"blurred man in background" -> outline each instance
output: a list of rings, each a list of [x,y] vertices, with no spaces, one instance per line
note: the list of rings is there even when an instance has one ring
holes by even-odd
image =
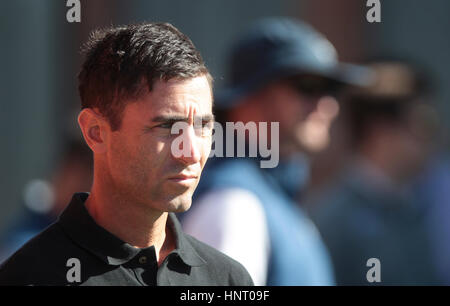
[[[329,96],[340,85],[348,83],[359,84],[366,82],[368,72],[363,68],[338,63],[335,50],[329,41],[308,25],[294,20],[273,18],[263,20],[252,26],[234,46],[231,53],[229,87],[216,97],[216,116],[221,123],[230,122],[256,123],[267,122],[269,128],[275,122],[279,123],[279,143],[271,143],[271,149],[279,149],[280,163],[274,168],[260,168],[259,158],[217,158],[211,161],[197,192],[193,208],[183,219],[185,231],[210,244],[239,261],[246,267],[257,285],[331,285],[335,283],[328,254],[314,225],[298,207],[294,200],[305,181],[308,171],[307,159],[304,152],[308,144],[314,143],[304,139],[304,130],[313,113],[320,113],[318,105],[332,113],[326,111],[325,121],[336,115],[337,102]],[[245,139],[248,144],[257,141],[249,136]],[[318,133],[321,140],[326,133]],[[264,131],[258,130],[259,138]]]
[[[428,85],[425,78],[411,66],[404,63],[387,61],[374,63],[372,67],[375,72],[375,81],[369,88],[349,91],[342,100],[342,118],[348,125],[353,141],[353,153],[345,170],[331,187],[320,191],[321,195],[311,202],[311,214],[330,252],[335,268],[338,285],[360,285],[369,284],[367,273],[371,266],[367,266],[369,259],[374,258],[380,262],[380,285],[418,285],[435,284],[437,280],[430,255],[429,241],[425,227],[422,207],[408,188],[408,184],[421,170],[431,149],[431,130],[427,118],[430,108],[427,104]]]

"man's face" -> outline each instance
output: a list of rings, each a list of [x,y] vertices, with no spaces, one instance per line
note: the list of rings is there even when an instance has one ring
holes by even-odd
[[[297,80],[294,79],[286,81],[275,82],[266,96],[268,104],[267,109],[271,111],[267,112],[269,121],[276,121],[280,122],[280,143],[293,149],[299,149],[309,152],[310,150],[308,143],[303,137],[305,125],[310,118],[311,114],[317,112],[317,108],[319,101],[326,96],[327,89],[325,81],[315,86],[308,86],[305,91],[302,86],[297,86],[297,83],[303,84]],[[321,78],[317,78],[319,82]]]
[[[154,84],[153,89],[136,102],[130,103],[125,108],[120,129],[110,133],[107,154],[107,165],[111,180],[116,190],[125,200],[160,211],[182,212],[190,208],[192,195],[199,181],[202,170],[210,153],[211,145],[211,133],[207,132],[212,123],[212,99],[211,88],[205,75],[185,80],[158,81]],[[171,149],[173,140],[181,136],[171,133],[172,124],[181,121],[186,122],[190,128],[183,131],[183,135],[188,141],[190,156],[175,157]],[[202,124],[206,127],[202,133],[194,129],[194,118],[202,118]]]

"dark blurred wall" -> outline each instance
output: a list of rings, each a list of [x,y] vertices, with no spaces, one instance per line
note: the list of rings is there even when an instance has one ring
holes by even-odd
[[[1,39],[0,58],[1,109],[0,113],[1,135],[0,168],[1,174],[0,185],[2,197],[0,209],[0,230],[5,225],[6,221],[17,208],[22,186],[29,178],[38,177],[44,174],[49,167],[54,154],[53,149],[56,143],[56,127],[53,121],[53,110],[54,102],[53,95],[55,88],[53,80],[55,76],[52,72],[52,45],[55,41],[51,27],[52,11],[40,1],[16,0],[18,1],[0,1],[0,35]]]

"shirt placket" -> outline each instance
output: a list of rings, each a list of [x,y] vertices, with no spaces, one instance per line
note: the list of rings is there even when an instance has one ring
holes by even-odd
[[[147,286],[155,286],[156,284],[158,268],[155,249],[153,248],[148,248],[141,251],[133,258],[133,271],[137,279],[142,285]]]

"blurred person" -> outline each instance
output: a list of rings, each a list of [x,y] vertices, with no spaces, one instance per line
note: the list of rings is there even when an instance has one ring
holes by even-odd
[[[308,173],[307,151],[318,150],[326,144],[326,130],[331,119],[336,115],[337,103],[329,94],[346,83],[360,85],[367,81],[367,70],[361,67],[339,63],[334,48],[328,40],[305,23],[287,18],[268,18],[255,23],[233,46],[229,60],[230,74],[230,85],[217,95],[215,103],[222,124],[242,122],[246,124],[267,122],[269,126],[279,122],[279,135],[270,135],[269,142],[276,136],[278,141],[270,144],[272,150],[279,150],[279,164],[274,167],[261,168],[260,158],[215,158],[210,162],[194,198],[193,208],[181,218],[186,232],[224,252],[242,263],[250,273],[256,285],[334,285],[334,279],[331,265],[327,251],[315,227],[295,202],[297,194],[307,179]],[[258,129],[258,135],[245,138],[247,147],[265,132]],[[318,131],[316,139],[321,141],[312,141],[304,137],[305,131],[308,137],[310,131]]]
[[[448,221],[450,216],[450,162],[445,153],[438,150],[430,157],[426,164],[425,168],[419,175],[412,185],[414,191],[414,195],[419,199],[423,206],[426,227],[428,231],[431,247],[432,258],[437,275],[442,283],[446,285],[450,285],[450,225]]]
[[[444,140],[446,135],[442,125],[442,121],[436,109],[432,107],[423,107],[419,110],[425,119],[426,127],[431,131],[428,134],[434,135],[433,149],[425,164],[424,168],[411,185],[414,195],[420,202],[424,211],[425,223],[430,237],[432,256],[439,278],[446,285],[450,285],[450,242],[450,224],[448,221],[450,214],[450,161],[448,157],[448,153],[444,149],[445,143],[441,140]],[[434,99],[433,93],[432,91],[430,99]]]
[[[429,86],[426,77],[413,66],[405,62],[391,61],[379,61],[371,65],[375,75],[375,80],[369,88],[348,91],[341,100],[341,118],[348,126],[353,142],[352,150],[346,166],[335,182],[320,191],[318,196],[308,202],[309,213],[318,228],[330,252],[335,269],[337,285],[369,285],[368,271],[372,267],[369,259],[374,258],[379,260],[380,281],[373,284],[390,285],[427,285],[439,283],[433,266],[422,206],[409,187],[412,180],[422,170],[431,148],[431,135],[426,123],[427,97]]]
[[[73,193],[79,190],[88,190],[92,183],[92,153],[85,143],[77,140],[70,141],[62,153],[62,157],[48,181],[44,180],[32,180],[24,187],[23,206],[18,218],[12,222],[2,235],[0,246],[0,262],[9,257],[30,239],[39,233],[56,220],[60,213],[64,210],[71,198]]]
[[[7,285],[247,285],[253,284],[250,276],[242,265],[222,253],[184,233],[174,213],[187,210],[211,148],[212,112],[212,79],[198,51],[188,37],[168,23],[144,23],[94,31],[86,46],[86,57],[79,75],[79,89],[82,105],[78,120],[84,138],[94,155],[94,177],[90,193],[82,192],[74,194],[71,201],[56,222],[30,241],[0,266],[0,284]],[[182,122],[185,126],[183,147],[189,154],[176,155],[171,145],[180,135],[172,134],[172,125]],[[198,119],[202,120],[201,130],[192,123]]]
[[[419,106],[415,112],[421,123],[422,138],[428,138],[431,145],[431,154],[427,159],[423,168],[412,182],[410,187],[421,206],[423,212],[425,225],[430,242],[432,259],[437,276],[441,284],[450,285],[450,243],[450,224],[448,221],[450,214],[450,161],[448,157],[448,153],[444,149],[444,144],[442,141],[445,136],[440,116],[436,108],[429,104]],[[433,86],[429,86],[427,99],[432,101],[436,98]]]

